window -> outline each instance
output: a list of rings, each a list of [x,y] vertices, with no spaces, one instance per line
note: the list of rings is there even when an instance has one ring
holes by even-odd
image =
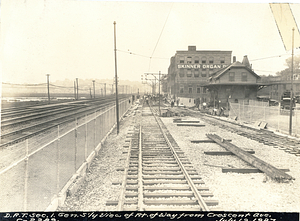
[[[180,93],[183,94],[184,92],[184,86],[181,85],[180,88]]]
[[[204,72],[202,72],[201,75],[201,77],[207,77],[207,74]]]
[[[194,63],[197,64],[199,63],[199,57],[195,57]]]
[[[201,88],[198,84],[197,86],[196,93],[199,94],[201,93]]]
[[[192,77],[192,74],[191,69],[188,69],[187,72],[187,77]]]
[[[194,73],[194,77],[199,77],[199,70],[197,69],[195,69]]]
[[[192,57],[187,57],[187,63],[190,64],[192,63]]]
[[[206,57],[202,57],[202,64],[205,64],[206,62]]]
[[[209,58],[209,63],[212,64],[214,63],[214,58],[212,57]]]
[[[180,69],[179,75],[180,77],[184,77],[184,70],[182,69]]]
[[[184,57],[180,57],[180,63],[184,63]]]
[[[242,72],[242,81],[245,82],[247,81],[247,73],[246,72]]]
[[[225,63],[225,58],[223,57],[220,58],[220,63],[223,64]]]
[[[235,73],[233,72],[229,72],[229,81],[231,82],[235,81]]]
[[[207,88],[203,87],[203,94],[206,94],[207,90]]]
[[[194,88],[190,87],[189,87],[188,91],[189,89],[189,94],[193,93],[193,89]]]
[[[283,84],[283,90],[286,90],[286,84]]]

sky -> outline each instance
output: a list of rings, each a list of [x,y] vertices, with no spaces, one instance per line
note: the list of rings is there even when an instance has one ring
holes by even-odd
[[[246,54],[255,72],[260,75],[272,75],[281,70],[286,69],[285,60],[291,56],[291,51],[286,51],[277,28],[273,15],[268,2],[260,3],[203,3],[195,1],[187,2],[154,1],[150,2],[140,1],[58,0],[1,0],[1,72],[2,82],[19,84],[26,83],[46,83],[46,74],[50,74],[50,81],[69,79],[113,79],[115,75],[114,40],[114,26],[116,30],[117,72],[120,80],[141,81],[141,76],[145,73],[167,73],[171,57],[175,55],[177,50],[187,50],[189,45],[196,46],[198,50],[229,50],[240,62]],[[299,27],[300,21],[300,4],[290,3],[291,8]],[[295,49],[295,55],[300,54],[300,49]]]

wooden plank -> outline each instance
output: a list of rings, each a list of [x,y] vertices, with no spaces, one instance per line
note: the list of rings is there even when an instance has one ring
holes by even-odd
[[[211,140],[192,140],[191,143],[217,143],[215,141]],[[225,139],[229,142],[230,142],[233,140],[229,139]]]
[[[182,120],[180,121],[179,119],[178,121],[174,121],[172,122],[181,123],[200,123],[200,121],[198,120]]]
[[[229,151],[205,151],[204,154],[209,155],[233,155],[235,154]],[[247,150],[249,151],[245,151],[250,154],[255,154],[255,151],[251,150]]]
[[[241,149],[229,142],[223,139],[217,135],[215,134],[207,134],[207,137],[215,141],[220,145],[228,150],[232,152],[239,157],[253,166],[257,168],[265,173],[272,178],[278,181],[289,181],[294,179],[293,177],[278,169],[271,165],[252,155]]]
[[[202,124],[197,124],[183,123],[178,123],[177,126],[185,126],[198,127],[203,127],[206,125]]]
[[[225,173],[231,172],[236,173],[262,173],[262,171],[256,168],[222,168],[222,172]],[[291,170],[287,169],[279,169],[284,172],[288,172]]]

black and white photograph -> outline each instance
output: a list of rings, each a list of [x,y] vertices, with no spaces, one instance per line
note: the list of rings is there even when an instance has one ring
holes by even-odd
[[[159,1],[49,0],[0,0],[0,83],[1,102],[0,179],[0,221],[128,220],[197,220],[234,221],[260,221],[299,220],[300,200],[300,2],[295,1],[287,2],[255,1],[251,2],[207,1]]]

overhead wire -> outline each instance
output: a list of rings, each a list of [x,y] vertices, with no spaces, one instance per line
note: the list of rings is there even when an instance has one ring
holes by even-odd
[[[150,57],[149,64],[148,72],[150,71],[151,61],[151,60],[153,56],[153,54],[154,54],[160,39],[164,30],[165,26],[167,22],[172,9],[174,3],[173,2],[170,8],[169,12],[166,19],[160,34],[155,46],[153,51]]]
[[[169,58],[155,57],[148,56],[135,53],[134,53],[130,51],[117,50],[117,51],[130,54],[133,55],[139,56],[147,58],[160,59],[169,59]]]

